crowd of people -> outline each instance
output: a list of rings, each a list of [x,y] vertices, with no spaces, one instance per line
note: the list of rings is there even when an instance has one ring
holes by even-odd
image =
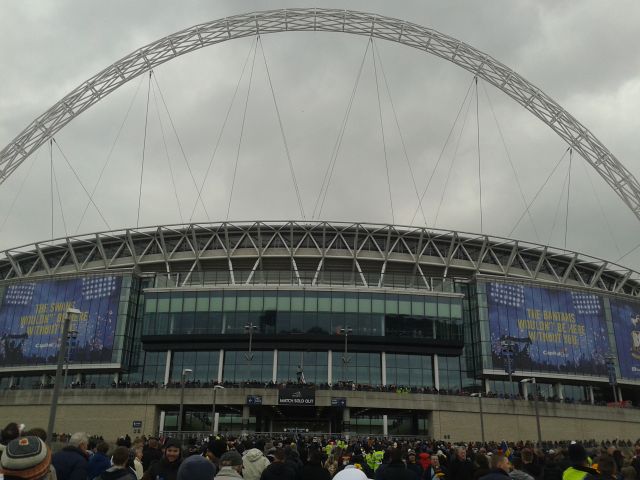
[[[140,437],[132,439],[127,435],[110,444],[101,438],[78,432],[68,436],[58,435],[58,439],[64,441],[55,452],[47,443],[47,432],[39,428],[26,431],[22,425],[10,423],[1,431],[0,450],[0,469],[4,480],[223,480],[239,479],[256,480],[581,480],[640,480],[640,441],[614,441],[550,442],[536,446],[523,442],[512,443],[472,442],[464,444],[422,439],[403,440],[368,437],[344,439],[339,437],[269,436],[224,437],[218,435],[199,440],[193,439],[183,442],[174,438]]]

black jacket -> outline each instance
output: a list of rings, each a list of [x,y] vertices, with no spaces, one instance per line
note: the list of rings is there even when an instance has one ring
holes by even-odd
[[[407,468],[404,462],[390,462],[381,474],[379,478],[382,480],[420,480],[416,473],[411,470]]]
[[[83,451],[74,446],[69,446],[64,448],[52,456],[52,463],[56,471],[57,477],[58,480],[87,480],[88,474],[87,469],[88,461]]]
[[[148,470],[146,470],[143,476],[143,480],[157,480],[159,476],[161,480],[177,480],[177,473],[181,463],[181,458],[174,462],[169,462],[164,456],[161,460],[151,464]]]
[[[279,462],[275,462],[270,465],[262,472],[261,476],[261,480],[296,480],[296,474],[292,467],[285,463]]]
[[[103,480],[137,480],[136,476],[127,468],[115,468],[113,467],[104,472],[96,479]]]
[[[463,461],[458,459],[459,458],[455,458],[450,462],[449,471],[449,476],[450,480],[473,480],[473,465],[472,461],[468,458]]]
[[[151,448],[147,446],[143,448],[143,454],[142,463],[144,471],[148,470],[151,464],[162,459],[162,453],[160,449],[156,448]]]
[[[510,480],[511,478],[508,473],[501,469],[492,469],[489,471],[491,472],[486,475],[480,478],[480,480]]]
[[[302,478],[305,480],[331,480],[331,476],[328,470],[324,468],[319,464],[315,464],[307,463],[302,470]]]

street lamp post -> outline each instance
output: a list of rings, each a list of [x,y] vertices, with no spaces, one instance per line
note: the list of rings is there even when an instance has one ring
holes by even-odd
[[[483,444],[485,444],[485,432],[483,415],[482,394],[483,393],[472,393],[471,396],[473,397],[477,397],[479,402],[480,421],[481,431],[481,439]]]
[[[183,369],[181,377],[181,387],[180,404],[179,408],[178,427],[178,432],[180,435],[182,431],[183,421],[184,398],[185,382],[186,376],[192,373],[194,371],[191,369]]]
[[[218,428],[218,423],[216,419],[216,399],[217,391],[225,388],[224,386],[220,385],[214,385],[213,387],[212,412],[212,429],[213,435],[217,434]]]
[[[538,446],[541,447],[542,443],[542,439],[540,421],[538,403],[538,388],[536,382],[536,377],[526,378],[519,381],[522,383],[532,383],[534,390],[534,405],[536,420],[537,431],[538,441]]]
[[[509,377],[511,395],[514,395],[513,387],[513,383],[512,376],[515,370],[514,371],[513,359],[515,347],[515,342],[509,339],[501,340],[501,349],[503,356],[505,359],[505,370]]]
[[[66,349],[67,345],[65,340],[68,334],[71,317],[73,315],[80,315],[81,311],[74,308],[68,308],[64,316],[62,332],[60,338],[60,345],[57,362],[56,373],[52,395],[47,433],[48,433],[47,438],[50,444],[54,430],[56,414],[62,376],[62,369],[64,360],[66,356]]]
[[[64,382],[63,384],[65,389],[67,386],[67,381],[69,369],[71,358],[71,354],[72,340],[76,339],[78,335],[78,330],[69,330],[66,337],[67,341],[67,350],[65,360],[65,365]]]
[[[348,355],[348,336],[353,330],[348,326],[343,327],[345,328],[340,328],[340,334],[344,334],[344,353],[342,359],[343,381],[347,382],[346,373],[346,369],[347,365],[350,361],[350,357]]]
[[[607,368],[609,379],[609,383],[612,387],[614,403],[618,403],[618,399],[616,389],[617,381],[615,367],[615,358],[613,354],[606,354],[605,357],[605,361]]]

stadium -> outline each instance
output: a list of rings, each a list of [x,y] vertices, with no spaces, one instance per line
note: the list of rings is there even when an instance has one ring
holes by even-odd
[[[75,431],[87,425],[106,436],[146,433],[279,432],[430,437],[457,440],[545,439],[598,438],[636,438],[639,425],[640,379],[640,275],[632,269],[580,253],[494,236],[411,226],[313,221],[259,221],[166,225],[74,235],[0,252],[0,410],[6,419],[26,415],[34,425],[46,425],[61,344],[68,344],[56,431]],[[71,101],[63,100],[1,153],[4,179],[29,155],[76,115]],[[98,101],[101,87],[111,92],[117,79],[127,81],[170,57],[134,53],[137,63],[125,59],[112,67],[113,78],[105,71],[74,94],[73,101],[83,109]],[[558,105],[553,124],[585,158],[596,158],[600,167],[616,159],[578,124],[579,138],[559,120],[563,111]],[[335,18],[347,19],[344,12],[315,10],[279,11],[291,29],[337,28]],[[236,18],[236,34],[283,31],[275,12]],[[500,84],[498,63],[458,42],[459,58],[475,56],[481,66],[462,66]],[[635,211],[634,180],[628,171],[627,183],[616,182],[620,197]],[[397,24],[376,18],[377,37],[388,38]],[[180,42],[159,41],[165,50],[191,48],[184,30]],[[540,91],[526,109],[552,108]],[[355,34],[371,34],[361,27],[364,15],[352,11]],[[220,23],[212,22],[207,43],[219,42],[213,31]],[[422,45],[415,35],[402,23],[409,42]],[[503,89],[524,79],[505,71],[509,79]],[[201,24],[196,32],[202,45],[205,32]],[[608,168],[609,176],[622,175]]]

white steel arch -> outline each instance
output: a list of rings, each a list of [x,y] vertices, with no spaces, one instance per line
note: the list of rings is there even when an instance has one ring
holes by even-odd
[[[262,34],[290,31],[316,31],[339,32],[367,36],[392,41],[438,56],[459,66],[497,87],[545,123],[587,161],[601,176],[640,220],[640,183],[609,150],[582,124],[545,93],[512,70],[490,56],[459,40],[423,26],[392,18],[356,11],[325,9],[281,9],[237,15],[197,25],[162,38],[129,54],[81,84],[32,122],[5,147],[0,152],[0,185],[30,155],[74,118],[124,84],[155,67],[176,57],[207,46],[238,38]]]

